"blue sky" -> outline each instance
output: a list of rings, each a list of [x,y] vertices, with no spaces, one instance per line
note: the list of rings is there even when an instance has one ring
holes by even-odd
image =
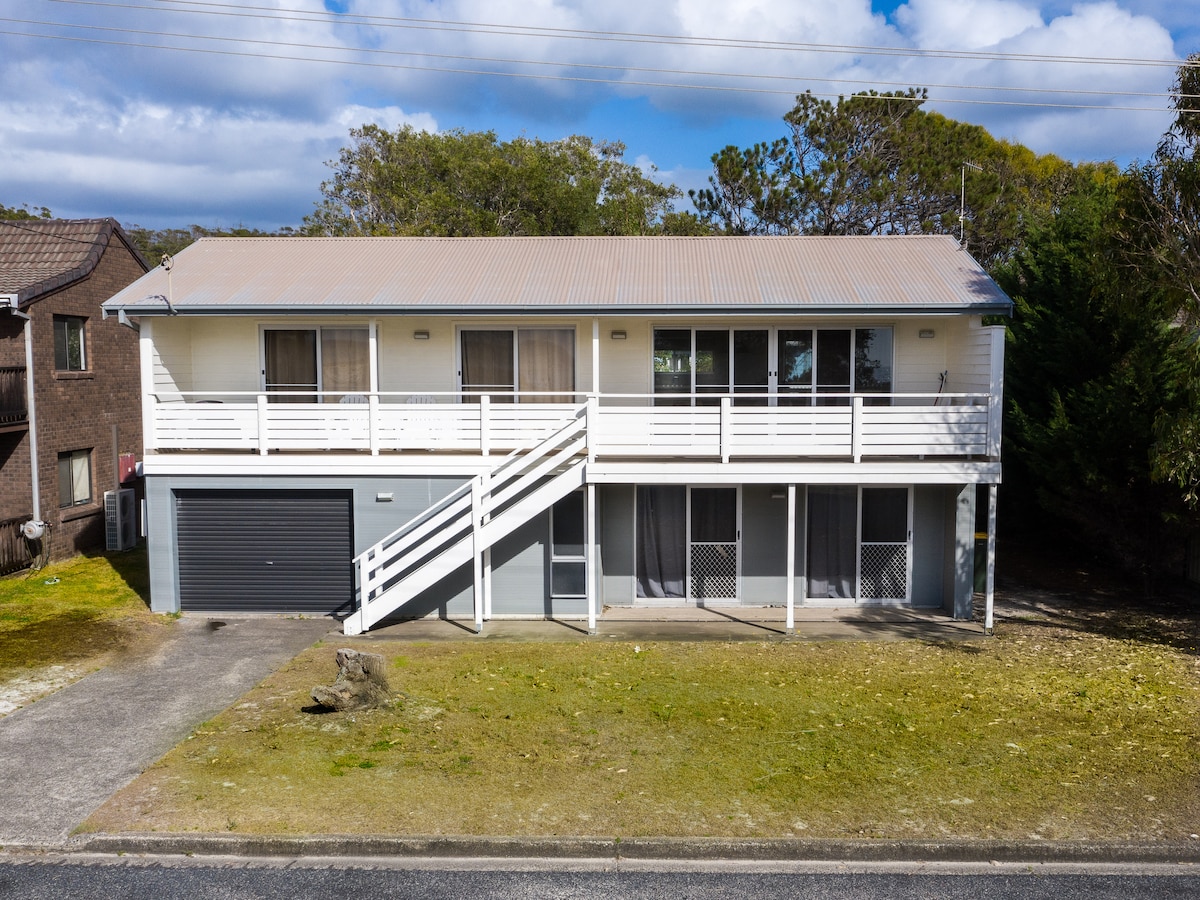
[[[906,0],[353,0],[0,0],[0,204],[44,206],[63,217],[114,216],[126,225],[278,228],[301,225],[351,128],[370,121],[391,129],[406,124],[430,130],[493,130],[506,139],[521,134],[551,140],[578,133],[626,144],[626,159],[685,189],[705,185],[712,154],[728,144],[742,146],[784,135],[782,116],[805,89],[833,97],[862,90],[928,86],[928,108],[987,127],[994,135],[1073,160],[1146,159],[1170,120],[1166,97],[1178,60],[1200,49],[1200,4],[1195,0]]]

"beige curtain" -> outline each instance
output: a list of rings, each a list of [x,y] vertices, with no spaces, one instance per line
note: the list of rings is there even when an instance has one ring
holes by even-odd
[[[324,402],[338,402],[344,394],[364,394],[370,391],[369,344],[368,328],[348,328],[344,329],[323,329],[321,333],[322,363],[322,387],[325,393]]]
[[[520,329],[518,333],[519,383],[518,390],[522,392],[544,392],[563,391],[568,393],[558,395],[522,397],[523,402],[566,403],[572,402],[575,388],[574,343],[574,329]]]

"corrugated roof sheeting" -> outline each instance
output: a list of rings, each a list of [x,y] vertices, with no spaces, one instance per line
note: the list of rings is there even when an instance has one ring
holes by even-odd
[[[565,310],[757,309],[850,307],[1003,310],[1009,300],[972,258],[949,236],[909,236],[903,237],[505,238],[204,238],[176,255],[171,277],[171,303],[176,310],[342,308],[392,310]],[[158,268],[110,300],[109,307],[165,312],[166,274]]]

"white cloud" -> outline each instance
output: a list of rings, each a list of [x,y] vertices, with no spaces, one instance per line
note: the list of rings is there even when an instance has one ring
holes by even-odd
[[[282,12],[299,9],[321,14],[321,0],[275,0],[276,17],[249,6],[216,16],[162,9],[35,3],[39,18],[128,31],[29,28],[37,33],[223,51],[211,53],[0,35],[0,203],[44,205],[63,215],[113,215],[146,225],[225,222],[271,227],[300,224],[350,129],[370,121],[385,127],[495,129],[505,138],[521,132],[548,139],[581,132],[625,142],[638,165],[653,158],[683,188],[703,183],[710,154],[747,134],[784,134],[780,116],[806,87],[820,94],[929,85],[932,109],[988,127],[996,134],[1075,159],[1148,156],[1169,119],[1163,98],[1120,96],[1114,92],[1164,92],[1175,74],[1171,67],[1090,66],[979,59],[954,59],[801,49],[734,49],[695,39],[734,38],[813,45],[960,49],[1011,54],[1176,59],[1172,33],[1200,35],[1176,0],[1073,3],[1069,0],[909,0],[888,20],[871,12],[870,0],[606,0],[351,0],[347,12],[374,17],[370,22]],[[649,87],[635,82],[706,81],[669,70],[785,76],[790,80],[712,79],[780,93],[716,92]],[[1157,114],[947,103],[955,97],[1052,103],[1094,102],[1110,106],[1160,106]],[[621,88],[589,81],[470,76],[452,68],[621,81]],[[516,35],[489,22],[572,30],[572,36]],[[419,29],[403,18],[481,23]],[[587,31],[641,35],[634,40],[599,40]],[[1082,96],[1047,93],[1050,88],[1109,92]],[[689,45],[652,37],[675,34],[694,39]],[[337,58],[370,65],[336,65],[317,61]],[[995,90],[1002,87],[1038,89],[1033,95]],[[992,90],[962,91],[935,85],[968,85]]]

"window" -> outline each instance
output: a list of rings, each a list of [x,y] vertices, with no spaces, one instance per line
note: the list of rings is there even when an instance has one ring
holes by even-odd
[[[571,403],[575,387],[575,332],[569,328],[524,328],[520,329],[463,329],[460,333],[460,381],[465,400],[476,403],[482,395],[490,396],[493,402],[542,402]]]
[[[369,336],[368,328],[345,328],[293,329],[269,329],[264,331],[264,368],[265,390],[283,395],[271,399],[283,402],[322,402],[333,403],[350,394],[365,394],[371,390]]]
[[[555,597],[585,597],[587,593],[587,575],[585,551],[586,530],[585,499],[583,490],[577,490],[553,505],[551,520],[551,595]]]
[[[55,369],[61,371],[82,371],[86,370],[85,333],[86,319],[80,317],[62,316],[54,316],[54,335]]]
[[[666,328],[654,329],[653,366],[654,390],[658,405],[702,405],[716,403],[718,399],[694,395],[735,393],[749,395],[738,399],[739,405],[848,404],[850,393],[889,394],[892,388],[893,332],[891,327],[865,328],[781,328],[709,329]],[[885,396],[867,402],[889,402]]]
[[[77,450],[58,454],[59,508],[65,508],[89,504],[92,498],[90,480],[90,450]]]

